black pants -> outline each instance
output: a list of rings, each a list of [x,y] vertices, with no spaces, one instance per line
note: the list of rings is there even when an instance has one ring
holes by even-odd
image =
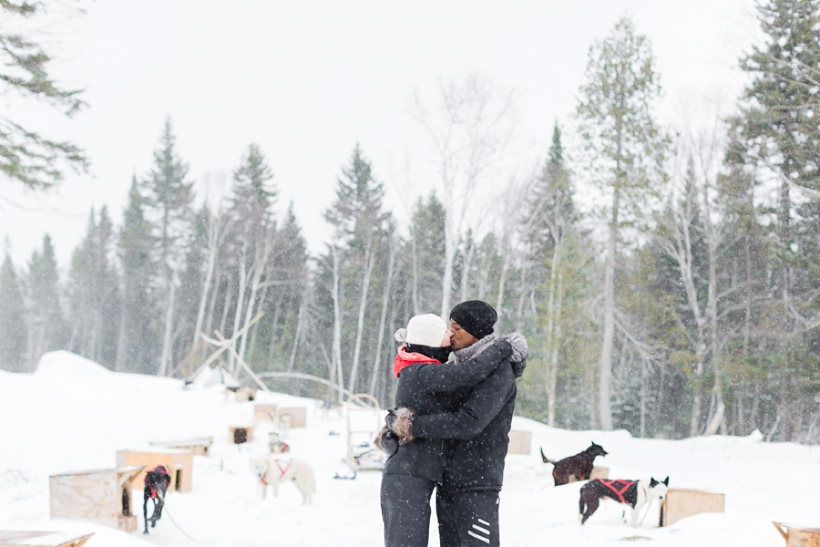
[[[436,495],[436,505],[441,547],[500,547],[499,524],[499,492],[494,490],[480,490],[460,492],[452,492],[439,488]]]
[[[428,543],[431,511],[430,500],[436,483],[425,479],[403,474],[386,474],[382,476],[381,491],[381,504],[384,527],[385,547],[427,547]]]

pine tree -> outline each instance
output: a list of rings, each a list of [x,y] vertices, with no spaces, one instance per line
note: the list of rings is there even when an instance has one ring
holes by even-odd
[[[523,275],[528,285],[523,292],[531,292],[533,301],[537,291],[540,301],[546,300],[545,313],[541,322],[543,327],[543,348],[541,358],[544,364],[545,392],[547,396],[547,423],[554,426],[557,409],[557,388],[559,372],[559,356],[563,342],[565,317],[563,311],[565,291],[572,283],[571,279],[564,279],[569,270],[565,262],[568,236],[576,231],[576,216],[569,173],[564,164],[561,130],[556,121],[553,131],[552,142],[544,168],[533,186],[528,199],[528,207],[522,231],[527,255]]]
[[[604,328],[598,381],[599,389],[599,411],[603,430],[612,430],[611,381],[613,358],[615,301],[615,277],[619,231],[625,223],[646,218],[649,201],[657,191],[657,181],[663,178],[661,168],[668,142],[656,122],[653,109],[661,93],[650,45],[645,36],[636,34],[632,20],[623,17],[615,26],[610,36],[591,47],[586,72],[587,83],[581,88],[576,114],[588,161],[590,173],[609,201],[605,214],[608,226],[604,288]]]
[[[27,282],[28,296],[28,304],[27,315],[30,319],[28,347],[29,351],[28,362],[29,372],[34,370],[41,356],[45,353],[59,348],[65,339],[65,329],[60,300],[59,277],[58,268],[50,236],[47,233],[44,237],[42,251],[34,251],[30,262]]]
[[[751,157],[738,132],[739,126],[730,127],[729,141],[724,160],[725,171],[718,179],[719,189],[727,204],[726,223],[731,227],[727,230],[736,236],[725,254],[733,261],[733,270],[742,281],[743,289],[737,293],[732,302],[735,308],[743,311],[728,316],[726,321],[736,325],[737,334],[727,345],[727,352],[731,357],[727,364],[727,385],[734,394],[734,408],[733,417],[737,433],[743,435],[760,428],[752,409],[759,408],[761,388],[770,372],[767,364],[773,361],[765,356],[759,344],[761,336],[759,323],[765,302],[758,295],[770,293],[766,281],[768,277],[768,243],[765,229],[759,224],[755,193],[759,182],[750,170]]]
[[[410,254],[412,265],[412,273],[414,309],[414,314],[435,313],[441,308],[441,280],[443,275],[445,243],[444,232],[445,213],[443,205],[433,192],[427,198],[426,202],[420,197],[413,210],[410,229],[411,233]],[[469,283],[469,277],[461,272],[461,283]]]
[[[152,225],[146,217],[147,200],[141,193],[135,176],[130,189],[128,205],[123,214],[123,225],[119,231],[117,244],[119,257],[122,269],[122,312],[118,325],[119,329],[115,370],[145,373],[153,373],[155,369],[155,356],[160,350],[158,328],[161,324],[157,318],[161,313],[153,287],[156,265],[156,259],[154,254],[155,238]]]
[[[548,157],[540,175],[533,185],[527,204],[527,211],[524,220],[523,234],[528,251],[528,259],[532,262],[534,267],[542,265],[544,261],[552,252],[557,242],[570,228],[576,216],[569,174],[564,162],[564,155],[560,128],[557,121],[554,126],[551,145],[548,153]]]
[[[22,282],[14,267],[7,248],[0,272],[0,322],[0,369],[10,371],[24,371],[26,360],[27,324]]]
[[[92,208],[85,239],[73,254],[69,278],[70,305],[73,318],[68,348],[90,359],[112,367],[115,365],[117,336],[116,327],[119,317],[119,299],[118,276],[110,261],[113,243],[113,226],[107,212],[107,207],[102,207],[98,224]]]
[[[274,175],[264,155],[256,144],[251,144],[234,174],[233,195],[230,211],[233,258],[238,265],[239,290],[236,303],[232,333],[238,332],[242,327],[250,323],[257,305],[258,292],[260,285],[266,274],[266,266],[272,249],[276,226],[273,216],[273,207],[276,203],[277,193],[276,189],[270,182]],[[249,334],[246,330],[239,340],[238,353],[244,360]],[[232,371],[234,365],[233,354],[228,358]]]
[[[780,332],[770,340],[777,348],[775,358],[779,365],[779,406],[780,434],[782,440],[792,440],[797,412],[790,392],[793,388],[794,364],[804,360],[804,338],[792,335],[805,321],[797,321],[794,315],[795,307],[794,265],[802,259],[795,239],[793,187],[809,188],[809,192],[819,190],[817,151],[820,147],[820,128],[817,124],[820,108],[816,99],[817,79],[820,73],[820,13],[818,0],[772,0],[758,7],[759,19],[767,40],[763,47],[753,47],[750,54],[741,59],[741,68],[754,78],[745,91],[742,113],[734,122],[740,127],[745,146],[755,162],[769,169],[779,179],[776,241],[773,258],[777,264],[777,286],[771,288],[779,295],[776,328]],[[817,212],[804,209],[810,216]]]
[[[254,328],[249,349],[254,350],[259,344],[257,330],[267,341],[266,356],[267,368],[281,370],[293,371],[296,366],[298,353],[303,347],[302,341],[306,334],[306,309],[305,294],[308,282],[308,256],[307,245],[291,204],[286,213],[281,227],[276,233],[267,269],[266,285],[261,299],[266,311],[266,317],[259,330]]]
[[[335,275],[334,288],[331,292],[335,295],[334,314],[333,358],[340,380],[342,376],[341,346],[342,342],[342,307],[340,284],[344,276],[345,291],[352,297],[350,306],[357,310],[356,327],[353,342],[348,389],[355,393],[360,380],[358,368],[363,352],[362,346],[370,292],[372,288],[373,274],[381,246],[384,242],[389,214],[382,211],[383,185],[373,177],[371,165],[363,156],[358,143],[353,152],[349,165],[342,169],[342,176],[337,178],[336,197],[330,208],[324,214],[325,218],[334,228],[334,241],[331,247],[331,256]]]
[[[165,124],[159,147],[154,153],[154,165],[143,185],[147,201],[146,218],[151,219],[156,231],[157,257],[156,264],[160,271],[161,290],[165,293],[162,298],[164,312],[162,349],[157,374],[163,376],[168,373],[171,363],[175,320],[176,290],[183,259],[181,244],[189,227],[190,213],[190,205],[193,199],[193,182],[187,181],[188,167],[177,154],[175,147],[176,138],[173,133],[170,117]]]
[[[185,251],[184,268],[180,276],[180,287],[178,295],[178,314],[176,341],[172,355],[174,362],[185,358],[191,350],[195,335],[195,327],[204,288],[204,282],[206,275],[208,247],[208,232],[210,224],[213,220],[206,204],[193,216],[191,229],[187,235],[184,246]]]

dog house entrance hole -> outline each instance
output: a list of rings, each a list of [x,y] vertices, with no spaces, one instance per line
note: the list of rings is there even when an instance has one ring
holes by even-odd
[[[180,491],[182,483],[182,471],[181,469],[177,469],[175,473],[175,489],[176,491]]]
[[[130,507],[130,496],[128,490],[124,486],[122,493],[122,512],[123,516],[129,517],[131,516]]]
[[[248,432],[246,428],[237,428],[234,432],[234,444],[242,444],[248,442]]]

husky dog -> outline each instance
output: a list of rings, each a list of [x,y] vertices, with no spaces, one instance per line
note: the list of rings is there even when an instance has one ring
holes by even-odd
[[[594,466],[594,459],[598,456],[605,456],[608,454],[601,445],[592,442],[590,447],[578,454],[558,461],[552,461],[547,458],[541,448],[542,461],[545,463],[550,463],[554,464],[553,475],[556,486],[568,484],[570,476],[574,475],[577,481],[581,481],[589,479]]]
[[[271,457],[269,458],[255,458],[250,460],[250,468],[258,479],[261,486],[261,498],[265,499],[268,485],[273,488],[274,496],[278,496],[278,485],[292,480],[303,496],[303,504],[311,505],[312,495],[316,493],[315,477],[312,469],[308,463],[297,459],[283,459]]]
[[[144,501],[143,505],[144,525],[144,534],[148,534],[148,525],[150,520],[151,528],[155,527],[156,523],[161,517],[165,496],[171,479],[168,468],[164,465],[160,465],[147,472],[144,481]],[[151,519],[147,518],[147,505],[149,499],[153,501],[154,509]]]
[[[595,479],[583,486],[580,491],[579,510],[579,518],[583,525],[597,509],[601,498],[607,497],[629,506],[631,510],[630,525],[636,528],[638,524],[638,514],[644,505],[656,499],[663,499],[667,492],[669,481],[669,476],[664,481],[660,482],[654,479],[641,479],[637,481],[625,480],[615,480]]]

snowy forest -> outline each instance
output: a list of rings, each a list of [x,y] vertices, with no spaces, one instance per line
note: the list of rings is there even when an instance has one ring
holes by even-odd
[[[43,353],[65,348],[116,371],[188,378],[216,348],[205,339],[235,338],[235,351],[274,390],[329,400],[339,395],[323,384],[273,373],[301,373],[325,379],[348,393],[369,393],[389,407],[395,383],[390,371],[396,348],[393,333],[417,313],[441,313],[467,298],[486,300],[499,312],[498,332],[520,331],[528,338],[531,352],[527,372],[520,383],[516,413],[568,429],[628,429],[634,436],[677,439],[702,434],[746,435],[759,428],[766,440],[817,442],[820,438],[820,135],[815,112],[820,111],[820,10],[814,2],[773,0],[758,9],[766,42],[750,44],[739,62],[749,81],[735,104],[703,107],[680,127],[664,123],[658,109],[664,91],[650,42],[627,16],[617,22],[606,37],[592,44],[574,115],[543,129],[550,146],[532,173],[523,177],[510,148],[514,117],[514,92],[479,74],[440,82],[437,95],[411,97],[413,121],[426,136],[436,176],[434,191],[420,195],[409,182],[403,211],[389,209],[385,196],[393,184],[387,169],[368,160],[368,151],[351,141],[349,157],[340,157],[337,177],[322,183],[336,197],[323,214],[332,236],[313,254],[291,205],[277,198],[282,181],[261,147],[251,143],[232,167],[224,196],[204,195],[189,175],[189,163],[178,152],[172,118],[158,129],[153,163],[135,174],[119,226],[107,208],[89,211],[86,234],[67,264],[58,264],[48,235],[25,264],[14,263],[7,249],[0,273],[0,369],[32,372]],[[246,383],[250,380],[230,353],[223,365]]]

